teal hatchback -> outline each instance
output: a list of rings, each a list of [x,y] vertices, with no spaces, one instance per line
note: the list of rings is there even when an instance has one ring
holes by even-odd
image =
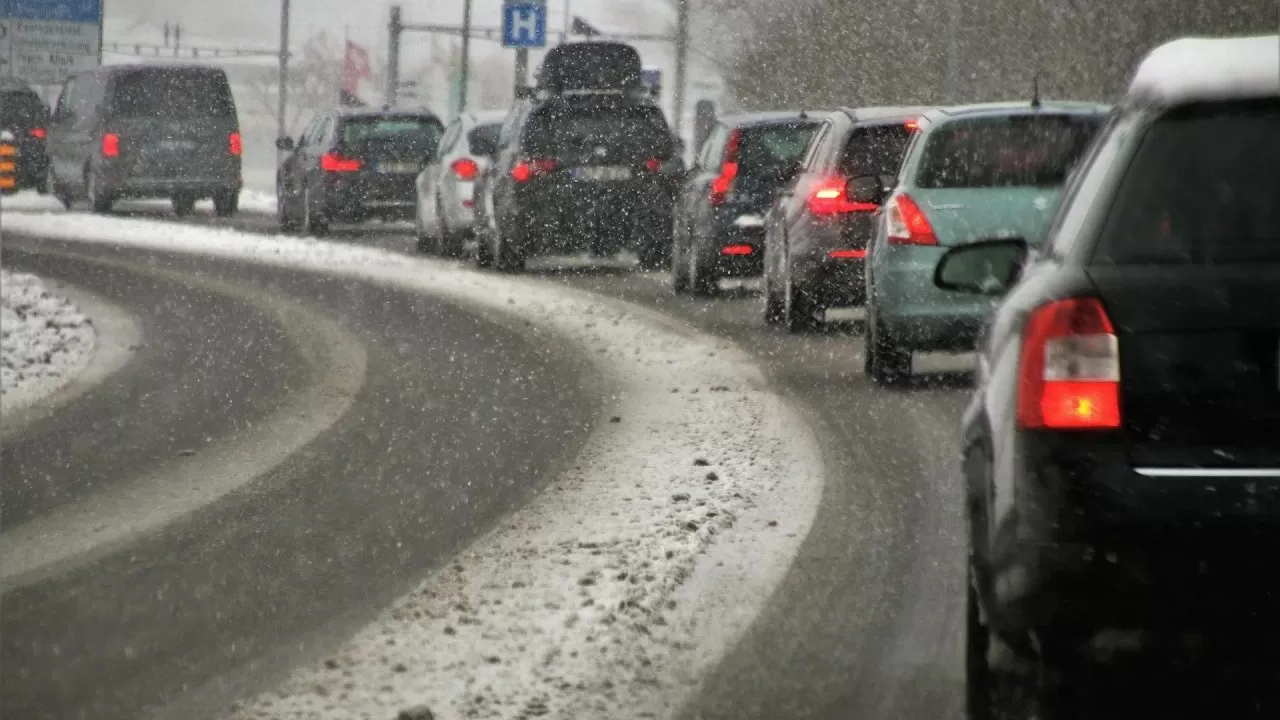
[[[1087,150],[1110,110],[1103,104],[1032,102],[964,106],[929,111],[917,121],[918,129],[907,150],[894,188],[885,199],[878,183],[853,184],[868,196],[857,200],[882,203],[878,227],[866,268],[867,308],[865,371],[874,382],[891,385],[911,377],[913,351],[972,351],[992,308],[988,299],[945,292],[934,287],[933,274],[939,259],[951,247],[991,238],[1021,238],[1036,246],[1054,215],[1065,178]]]

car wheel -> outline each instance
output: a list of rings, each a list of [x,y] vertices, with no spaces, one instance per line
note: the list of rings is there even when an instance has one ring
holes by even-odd
[[[689,285],[688,264],[685,252],[680,242],[677,238],[673,243],[673,247],[670,256],[670,270],[673,293],[680,294],[687,292]]]
[[[302,201],[303,211],[303,215],[302,228],[305,233],[312,236],[322,236],[328,233],[329,227],[327,220],[319,213],[314,210],[314,204],[311,194],[310,188],[304,188]]]
[[[781,324],[784,318],[785,308],[783,301],[779,298],[774,288],[774,284],[766,271],[765,280],[764,303],[764,310],[763,314],[765,323],[771,325],[776,325]]]
[[[461,256],[463,251],[463,242],[461,234],[450,232],[447,226],[442,206],[437,198],[436,216],[437,220],[437,251],[441,256],[449,258],[456,258]]]
[[[416,243],[416,250],[420,253],[429,254],[434,250],[432,238],[427,234],[425,225],[422,218],[421,205],[422,201],[420,198],[414,214],[414,232]]]
[[[174,212],[177,217],[186,217],[192,214],[196,201],[194,195],[187,193],[178,193],[171,196],[171,202]]]
[[[691,240],[690,246],[687,250],[689,273],[689,284],[691,292],[696,295],[704,297],[714,295],[717,288],[718,279],[700,262],[699,253]]]
[[[513,245],[508,237],[499,231],[495,236],[496,247],[494,251],[493,266],[501,272],[514,273],[523,271],[525,267],[525,257]]]
[[[46,194],[53,196],[67,210],[72,209],[72,197],[65,187],[60,184],[57,180],[52,165],[46,170],[45,183],[45,188]]]
[[[110,213],[114,204],[111,196],[102,189],[96,172],[91,169],[87,171],[85,180],[87,198],[92,212],[100,214]]]
[[[795,287],[788,267],[782,303],[782,321],[790,332],[795,333],[809,332],[817,328],[820,324],[816,314],[816,308],[805,291]]]
[[[874,299],[867,304],[867,327],[864,352],[864,370],[874,383],[885,387],[901,385],[910,379],[912,372],[912,354],[910,350],[902,347],[894,339],[892,334],[878,316],[876,304]]]
[[[494,231],[491,229],[487,229],[478,234],[476,241],[476,247],[474,256],[476,267],[483,269],[487,269],[493,267],[493,258],[490,245],[490,234]]]
[[[219,217],[230,217],[234,215],[238,212],[239,197],[239,192],[235,190],[225,190],[214,193],[213,202],[215,215]]]
[[[290,205],[285,191],[282,186],[277,185],[276,198],[276,211],[278,227],[281,233],[292,233],[298,231],[298,224],[295,214],[290,211]]]

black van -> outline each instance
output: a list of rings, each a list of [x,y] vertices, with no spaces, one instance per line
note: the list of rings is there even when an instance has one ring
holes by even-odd
[[[48,147],[51,158],[50,188],[67,207],[75,199],[87,199],[94,212],[109,212],[115,200],[123,198],[171,198],[176,215],[189,215],[197,199],[212,198],[217,215],[234,215],[242,183],[241,164],[242,144],[235,105],[226,73],[218,68],[194,65],[131,65],[104,67],[72,76],[65,84],[49,124]]]

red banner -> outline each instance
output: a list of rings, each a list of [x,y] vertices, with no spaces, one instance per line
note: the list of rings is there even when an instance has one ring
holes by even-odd
[[[344,90],[347,94],[358,97],[360,80],[371,80],[371,68],[368,50],[347,40],[344,63]]]

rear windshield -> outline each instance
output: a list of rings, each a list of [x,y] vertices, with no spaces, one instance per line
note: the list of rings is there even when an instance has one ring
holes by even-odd
[[[467,137],[468,141],[468,150],[471,155],[480,154],[479,150],[486,145],[490,148],[496,147],[499,135],[502,127],[501,122],[496,124],[480,125],[473,127],[469,132]]]
[[[43,126],[47,121],[47,111],[41,101],[35,94],[25,91],[0,92],[0,129],[14,129],[25,130],[35,127]]]
[[[111,114],[126,117],[168,118],[173,117],[235,117],[235,107],[226,77],[222,72],[194,69],[155,68],[119,74],[113,80]]]
[[[1208,265],[1221,263],[1280,262],[1280,132],[1280,100],[1195,106],[1166,117],[1150,127],[1123,179],[1099,244],[1094,262],[1123,265],[1140,264],[1175,264]]]
[[[540,110],[530,119],[523,145],[528,153],[555,157],[560,156],[589,155],[598,148],[604,147],[613,155],[631,155],[642,154],[666,158],[672,154],[673,139],[664,116],[658,108],[649,106],[611,108],[552,105]]]
[[[906,147],[910,138],[910,132],[904,124],[894,124],[856,128],[851,136],[841,159],[840,166],[841,173],[847,177],[874,176],[892,176],[897,174]]]
[[[934,132],[928,139],[916,180],[918,186],[925,189],[1012,187],[1050,187],[1061,185],[1072,168],[1086,150],[1102,121],[1101,116],[1039,114],[1035,115],[985,117],[952,122]]]
[[[741,128],[738,152],[739,173],[749,174],[782,170],[801,160],[818,126],[815,122],[798,122],[782,124],[749,127]]]
[[[398,153],[413,153],[428,157],[434,154],[443,131],[440,121],[432,116],[400,116],[396,117],[352,117],[344,120],[341,132],[343,145],[358,146],[366,150],[376,151],[382,149]]]

